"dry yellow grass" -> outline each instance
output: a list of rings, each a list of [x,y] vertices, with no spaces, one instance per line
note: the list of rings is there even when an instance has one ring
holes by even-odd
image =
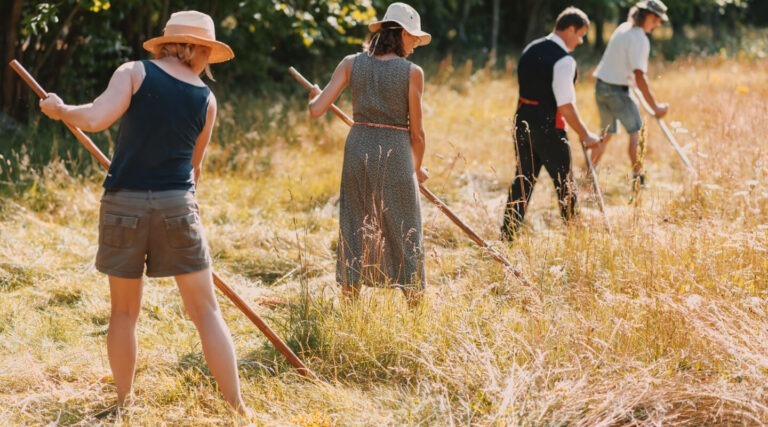
[[[343,305],[333,281],[338,189],[345,125],[338,121],[311,123],[303,111],[279,111],[291,134],[258,135],[224,106],[221,121],[232,128],[227,145],[212,147],[198,197],[218,271],[272,326],[324,381],[315,384],[301,379],[258,331],[224,298],[220,299],[238,349],[245,399],[255,409],[254,425],[768,425],[768,317],[767,310],[768,159],[763,138],[768,125],[768,62],[699,59],[652,64],[652,85],[659,98],[672,104],[668,120],[700,173],[692,179],[653,121],[648,124],[646,159],[650,185],[631,206],[625,136],[615,138],[601,165],[600,178],[614,232],[609,236],[587,188],[581,193],[581,224],[565,228],[558,220],[550,179],[544,174],[533,197],[526,233],[511,247],[495,243],[525,274],[534,287],[521,287],[434,208],[423,202],[429,288],[422,308],[408,311],[400,293],[368,290],[359,303]],[[226,410],[203,363],[199,343],[171,280],[148,280],[139,328],[140,347],[134,404],[119,419],[94,417],[114,401],[104,343],[109,306],[106,279],[93,269],[99,184],[72,178],[55,163],[43,172],[35,189],[0,206],[0,425],[124,424],[129,425],[243,425]],[[495,240],[513,167],[511,131],[517,84],[504,77],[490,79],[481,71],[467,79],[455,77],[427,85],[425,120],[428,136],[429,187],[490,242]],[[593,130],[598,126],[590,77],[578,85],[579,107]],[[291,305],[269,309],[257,303],[272,296],[287,298]],[[275,138],[253,151],[245,139]],[[574,145],[577,172],[583,174],[583,158]]]

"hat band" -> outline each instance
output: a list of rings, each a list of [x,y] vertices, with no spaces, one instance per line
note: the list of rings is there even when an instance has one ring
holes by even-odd
[[[215,42],[215,36],[212,31],[210,31],[207,29],[196,26],[184,25],[172,24],[166,26],[164,30],[164,36],[179,36],[183,35],[194,36],[210,40]]]

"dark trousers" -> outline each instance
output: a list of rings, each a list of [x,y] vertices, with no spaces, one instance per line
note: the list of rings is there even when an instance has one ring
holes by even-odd
[[[518,114],[516,121],[515,138],[517,157],[517,166],[516,175],[509,189],[508,201],[505,207],[502,237],[508,240],[512,239],[522,223],[535,185],[542,166],[546,169],[553,181],[557,193],[561,215],[566,222],[574,215],[576,201],[575,184],[572,173],[572,160],[569,143],[565,131],[555,128],[551,125],[537,125],[537,117],[530,117],[527,121],[525,116]]]

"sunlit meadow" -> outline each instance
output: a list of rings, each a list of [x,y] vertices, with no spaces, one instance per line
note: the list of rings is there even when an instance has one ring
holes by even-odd
[[[94,270],[101,175],[75,176],[59,161],[38,172],[26,170],[27,183],[10,190],[0,210],[0,425],[209,425],[236,424],[318,426],[353,425],[768,425],[768,145],[768,60],[711,58],[651,63],[652,86],[659,99],[672,104],[666,120],[697,171],[688,172],[652,117],[646,116],[645,161],[650,188],[631,193],[625,133],[614,138],[598,172],[613,233],[608,232],[585,173],[584,160],[575,135],[572,142],[581,216],[571,227],[561,224],[550,179],[542,172],[521,237],[511,246],[498,242],[498,227],[515,163],[511,130],[517,95],[516,81],[507,73],[447,64],[432,67],[425,94],[428,188],[523,272],[529,286],[517,281],[426,200],[422,200],[429,290],[421,307],[409,310],[400,292],[366,289],[360,302],[345,304],[334,281],[340,171],[346,124],[332,117],[312,122],[303,109],[304,99],[255,100],[242,96],[224,101],[198,194],[217,273],[280,335],[321,379],[315,382],[302,378],[240,311],[221,295],[222,310],[234,335],[245,399],[255,412],[251,420],[237,419],[227,410],[203,361],[199,341],[171,279],[147,280],[139,329],[139,358],[133,403],[118,416],[106,410],[115,402],[105,345],[109,308],[106,278]],[[595,132],[598,123],[590,68],[584,68],[577,88],[580,113]],[[25,168],[19,157],[1,160],[4,168]],[[57,144],[77,144],[70,136]],[[349,112],[348,98],[339,105]]]

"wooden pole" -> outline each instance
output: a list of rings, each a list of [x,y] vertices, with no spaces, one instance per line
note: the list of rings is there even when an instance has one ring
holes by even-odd
[[[464,232],[476,243],[484,249],[491,256],[514,274],[518,280],[527,285],[529,283],[522,277],[522,273],[517,269],[505,258],[499,253],[453,213],[444,202],[443,202],[423,185],[419,183],[420,192]],[[294,78],[308,90],[312,89],[314,85],[298,72],[294,67],[290,67],[288,71]],[[354,121],[343,111],[334,104],[330,107],[336,116],[350,126],[354,125]]]
[[[288,360],[294,368],[298,370],[301,375],[311,379],[318,378],[273,331],[247,304],[247,303],[214,272],[212,272],[213,282],[222,293],[229,298],[234,305],[243,312]],[[81,129],[64,122],[67,127],[105,169],[109,169],[110,161]],[[17,60],[12,60],[9,65],[33,90],[40,99],[44,99],[49,95]]]
[[[593,185],[594,190],[598,198],[599,208],[603,216],[604,222],[608,233],[612,235],[612,228],[609,221],[607,214],[605,210],[605,206],[603,197],[602,192],[599,185],[597,174],[588,151],[582,142],[580,144],[582,148],[585,159]]]

